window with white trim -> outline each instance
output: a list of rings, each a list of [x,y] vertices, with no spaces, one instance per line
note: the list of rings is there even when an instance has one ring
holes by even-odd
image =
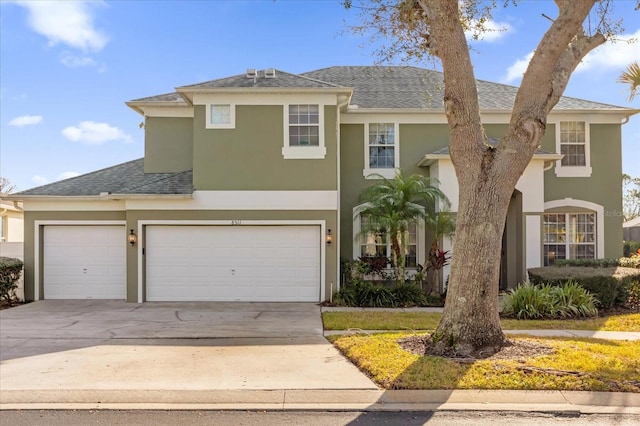
[[[366,130],[365,153],[365,168],[362,174],[367,178],[379,178],[376,176],[370,176],[374,174],[380,175],[386,178],[393,178],[399,165],[398,126],[396,123],[368,123]]]
[[[316,104],[291,104],[285,106],[285,143],[282,151],[285,159],[320,159],[325,157],[326,151],[324,142],[323,119],[323,110],[322,105]]]
[[[379,232],[370,232],[366,234],[360,234],[359,244],[360,248],[359,256],[382,256],[390,258],[392,253],[391,248],[391,239],[387,232],[381,231]],[[417,233],[418,225],[414,222],[408,225],[407,246],[407,252],[405,255],[405,266],[412,268],[417,266],[417,254],[418,242]],[[364,216],[360,217],[360,227],[367,224],[370,219]]]
[[[596,257],[596,213],[546,213],[544,216],[544,251],[544,266],[553,265],[557,259],[592,259]]]
[[[563,158],[557,162],[556,171],[556,175],[560,177],[587,177],[591,175],[590,156],[589,125],[584,121],[560,121],[556,126],[556,144],[557,152],[563,155]]]
[[[230,129],[235,128],[235,105],[229,104],[208,104],[206,112],[206,128],[211,129]]]

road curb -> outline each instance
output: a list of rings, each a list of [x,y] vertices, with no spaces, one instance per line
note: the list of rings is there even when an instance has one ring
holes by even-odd
[[[40,390],[0,391],[0,410],[32,410],[55,409],[92,410],[98,409],[111,410],[145,410],[162,409],[185,410],[242,410],[303,411],[503,411],[602,414],[629,414],[640,415],[640,394],[625,393],[544,391],[440,390],[416,391],[412,390],[310,390],[300,389],[278,390],[78,390],[46,391]]]

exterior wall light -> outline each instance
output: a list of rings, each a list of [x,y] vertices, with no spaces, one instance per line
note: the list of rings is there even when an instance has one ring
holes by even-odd
[[[326,238],[326,242],[328,245],[332,244],[333,240],[332,230],[328,228]]]
[[[137,241],[137,237],[134,231],[134,229],[130,229],[130,232],[128,236],[128,242],[132,248],[135,245]]]

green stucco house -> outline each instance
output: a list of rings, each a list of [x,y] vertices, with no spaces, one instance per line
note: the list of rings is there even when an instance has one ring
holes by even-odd
[[[130,101],[125,104],[144,118],[145,158],[18,193],[10,198],[23,202],[25,226],[25,295],[28,300],[90,298],[135,301],[295,301],[318,302],[327,300],[340,284],[340,260],[372,253],[390,253],[385,237],[360,235],[359,193],[373,182],[372,173],[392,178],[396,170],[436,177],[457,211],[458,185],[448,150],[449,134],[443,107],[443,78],[440,72],[408,66],[336,66],[296,75],[275,69],[253,70],[235,76],[176,88],[174,92]],[[501,287],[511,287],[526,279],[526,268],[554,263],[555,259],[616,257],[622,255],[622,211],[621,127],[636,110],[563,96],[549,116],[547,130],[539,148],[517,184],[510,204],[503,240]],[[498,140],[506,129],[517,88],[478,80],[482,117],[489,140]],[[424,262],[430,236],[419,223],[411,229],[409,265]],[[456,252],[447,238],[440,245]]]

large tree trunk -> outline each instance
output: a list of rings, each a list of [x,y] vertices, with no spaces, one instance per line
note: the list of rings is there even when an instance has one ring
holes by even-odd
[[[464,31],[461,25],[458,0],[419,0],[429,27],[431,53],[441,59],[445,82],[444,104],[450,131],[450,151],[459,186],[459,202],[451,272],[443,317],[432,337],[437,349],[445,353],[455,353],[467,356],[488,356],[498,351],[505,341],[499,321],[498,300],[500,257],[503,229],[509,202],[516,183],[530,161],[545,131],[547,115],[560,98],[574,69],[587,53],[606,40],[602,35],[586,36],[581,26],[596,0],[556,0],[559,10],[559,15],[540,42],[524,76],[514,104],[511,121],[506,134],[496,147],[489,145],[481,123],[476,84]]]

